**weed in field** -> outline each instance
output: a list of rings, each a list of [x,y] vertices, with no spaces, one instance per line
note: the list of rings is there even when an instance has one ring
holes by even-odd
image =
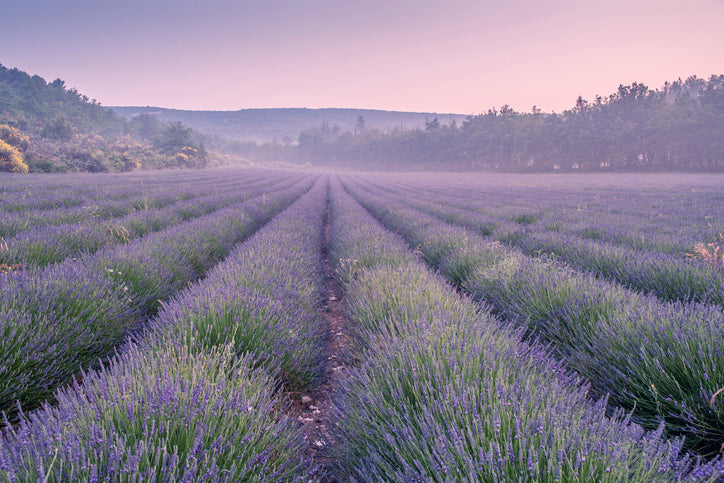
[[[709,263],[714,266],[724,267],[724,248],[721,242],[717,243],[710,243],[706,244],[702,243],[697,243],[694,248],[693,253],[686,254],[688,257],[702,260]]]
[[[128,229],[122,225],[111,225],[107,227],[111,236],[111,237],[119,242],[126,243],[130,243],[130,234]]]

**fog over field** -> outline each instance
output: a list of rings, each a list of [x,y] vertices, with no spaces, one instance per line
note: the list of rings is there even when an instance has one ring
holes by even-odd
[[[562,174],[558,173],[542,174],[521,174],[488,172],[474,173],[427,172],[404,173],[371,172],[368,175],[388,179],[405,180],[422,184],[443,183],[448,186],[473,189],[477,187],[522,188],[564,188],[574,190],[583,190],[599,188],[624,188],[634,190],[640,188],[655,191],[678,190],[690,188],[695,191],[701,188],[716,189],[724,185],[724,175],[708,173],[704,174],[690,173],[648,173],[642,174],[620,173],[604,173]],[[359,176],[367,173],[358,171]]]
[[[672,0],[626,2],[443,0],[342,2],[131,0],[120,2],[30,0],[3,4],[0,61],[0,482],[190,482],[723,482],[724,476],[724,68],[724,2],[705,0],[686,6]]]

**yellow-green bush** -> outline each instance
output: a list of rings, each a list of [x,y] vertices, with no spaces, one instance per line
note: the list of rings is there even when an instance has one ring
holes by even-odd
[[[28,173],[28,166],[24,161],[21,152],[15,147],[0,139],[0,171],[3,172],[24,173]]]
[[[29,138],[18,129],[6,124],[0,124],[0,140],[4,141],[12,146],[16,147],[22,151],[26,151],[30,146]]]

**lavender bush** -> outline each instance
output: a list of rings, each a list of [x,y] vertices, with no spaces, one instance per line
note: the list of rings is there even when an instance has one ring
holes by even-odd
[[[649,434],[620,413],[608,417],[606,400],[590,401],[585,388],[541,347],[523,342],[514,331],[457,294],[414,260],[402,241],[386,232],[337,187],[333,198],[333,252],[347,292],[347,309],[355,325],[354,338],[364,341],[353,346],[361,366],[346,379],[338,404],[341,448],[337,449],[342,473],[350,479],[369,481],[530,481],[551,480],[636,481],[719,478],[722,470],[713,464],[702,466],[681,453],[681,441],[663,441],[661,428]],[[360,259],[356,253],[377,251],[383,264],[358,264],[344,262]]]
[[[17,400],[26,410],[36,406],[81,367],[86,367],[109,354],[109,348],[116,345],[143,320],[155,313],[161,300],[184,288],[187,283],[196,279],[228,253],[237,242],[247,237],[310,187],[308,179],[300,184],[243,204],[226,208],[215,213],[148,236],[127,245],[113,247],[85,257],[40,269],[1,275],[4,295],[0,300],[0,309],[12,315],[0,320],[1,332],[13,335],[0,341],[0,389],[0,410],[7,412],[11,418],[17,411]],[[52,324],[51,337],[37,330],[36,324]],[[33,305],[24,304],[26,299],[37,300]],[[29,348],[42,348],[29,355]],[[29,364],[23,362],[27,358],[33,362]]]
[[[277,410],[281,403],[274,393],[275,382],[262,371],[254,369],[250,358],[237,358],[224,346],[202,354],[192,353],[185,347],[166,340],[158,340],[153,350],[130,349],[112,361],[108,368],[96,373],[84,373],[82,386],[77,384],[57,393],[57,407],[48,406],[31,414],[16,427],[10,427],[0,445],[0,478],[11,482],[60,481],[268,481],[281,480],[300,473],[303,465],[300,457],[301,437],[287,418]]]
[[[56,393],[57,406],[47,405],[23,418],[18,426],[8,426],[5,442],[0,442],[0,476],[13,481],[66,481],[79,479],[87,481],[306,481],[315,476],[315,467],[300,456],[304,441],[298,425],[282,412],[286,404],[276,388],[295,389],[313,381],[321,373],[321,332],[316,316],[321,292],[320,249],[327,182],[318,181],[314,188],[243,244],[199,282],[172,298],[142,333],[136,334],[106,368],[81,374],[81,382]]]
[[[298,390],[315,382],[320,376],[323,362],[320,348],[324,341],[318,318],[322,279],[320,259],[326,183],[319,180],[312,191],[299,200],[232,252],[223,262],[211,270],[203,282],[181,293],[161,309],[158,316],[150,325],[152,331],[166,332],[171,339],[182,337],[192,339],[202,348],[230,342],[236,354],[253,352],[258,363],[277,374],[288,389]]]
[[[443,223],[430,216],[393,203],[392,208],[383,201],[365,197],[364,204],[391,228],[395,228],[424,254],[425,258],[477,299],[492,305],[497,313],[525,327],[529,334],[553,343],[556,353],[590,382],[597,395],[610,395],[613,405],[633,412],[634,420],[653,430],[665,421],[667,434],[686,436],[686,448],[708,456],[718,453],[724,440],[724,405],[713,397],[724,384],[724,363],[721,330],[723,320],[720,310],[698,305],[668,304],[575,271],[552,260],[532,259],[518,252],[490,242],[466,230]],[[364,197],[362,190],[354,192]]]
[[[108,245],[126,243],[152,232],[159,231],[173,225],[209,214],[222,208],[248,200],[274,190],[289,186],[299,179],[295,179],[292,183],[284,182],[277,186],[253,187],[240,191],[240,185],[233,185],[219,194],[196,196],[174,203],[159,203],[159,209],[145,208],[111,220],[82,220],[77,223],[45,226],[32,230],[28,230],[14,237],[5,240],[7,249],[0,251],[0,263],[25,267],[29,265],[37,265],[41,266],[60,261],[69,256],[92,253]],[[154,196],[150,201],[155,206],[157,200]]]
[[[532,230],[524,227],[534,222],[536,215],[520,214],[504,218],[480,214],[472,203],[466,206],[456,197],[452,207],[443,202],[451,195],[445,195],[433,202],[426,200],[424,192],[400,194],[376,185],[371,193],[388,192],[387,197],[436,217],[449,223],[465,227],[479,234],[513,246],[532,256],[547,254],[555,255],[560,260],[580,270],[593,272],[597,275],[639,291],[653,294],[665,301],[693,301],[724,305],[724,272],[720,267],[689,257],[682,253],[670,254],[630,247],[600,240],[606,234],[623,231],[621,227],[590,227],[579,231],[562,229],[567,225],[557,216],[549,228]],[[627,232],[642,230],[640,226],[632,225]],[[635,218],[632,223],[641,221]]]

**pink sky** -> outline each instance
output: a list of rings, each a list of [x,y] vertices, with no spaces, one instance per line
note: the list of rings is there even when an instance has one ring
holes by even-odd
[[[535,105],[547,112],[570,108],[579,94],[588,99],[614,92],[618,85],[638,81],[656,89],[669,79],[724,74],[724,0],[702,0],[686,3],[663,0],[590,2],[569,0],[554,2],[531,0],[496,1],[438,0],[303,1],[275,0],[263,2],[220,0],[207,1],[181,0],[111,2],[104,0],[27,0],[4,7],[4,18],[14,18],[0,30],[0,63],[51,79],[58,78],[105,105],[149,105],[185,109],[233,110],[254,107],[346,107],[471,114],[506,104],[525,112]]]

